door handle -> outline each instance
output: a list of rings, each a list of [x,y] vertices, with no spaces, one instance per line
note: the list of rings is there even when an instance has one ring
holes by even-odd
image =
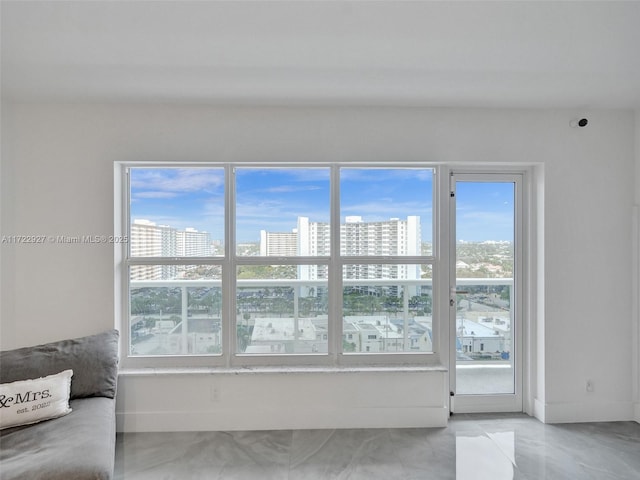
[[[451,287],[450,292],[452,296],[458,294],[462,295],[466,294],[470,294],[468,290],[457,290],[456,287]]]
[[[450,305],[452,308],[455,304],[454,296],[458,295],[464,295],[469,294],[469,290],[458,290],[454,287],[451,287],[450,292]]]

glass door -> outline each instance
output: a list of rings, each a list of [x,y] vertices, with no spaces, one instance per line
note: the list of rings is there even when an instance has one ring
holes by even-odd
[[[520,306],[521,236],[522,176],[502,174],[454,174],[451,183],[451,218],[453,249],[452,281],[450,296],[450,321],[452,364],[456,367],[451,369],[452,411],[456,413],[500,411],[522,411],[521,348]]]

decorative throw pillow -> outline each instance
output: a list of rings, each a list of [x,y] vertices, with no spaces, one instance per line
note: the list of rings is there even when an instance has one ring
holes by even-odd
[[[23,425],[31,424],[65,415],[71,412],[69,401],[71,385],[72,370],[66,370],[56,374],[31,380],[24,380],[0,385],[0,429]]]

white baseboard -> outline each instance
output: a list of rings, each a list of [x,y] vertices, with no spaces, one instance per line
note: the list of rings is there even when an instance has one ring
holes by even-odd
[[[548,403],[544,405],[544,423],[567,423],[590,422],[621,421],[629,421],[634,419],[634,406],[632,402],[569,402],[565,403]],[[636,419],[637,417],[637,408],[636,410]]]
[[[447,408],[425,407],[405,408],[345,408],[338,411],[331,409],[322,410],[316,409],[257,409],[250,411],[226,410],[199,412],[188,411],[116,413],[117,431],[122,432],[195,431],[236,431],[259,430],[314,429],[370,428],[405,428],[446,427],[450,413]]]

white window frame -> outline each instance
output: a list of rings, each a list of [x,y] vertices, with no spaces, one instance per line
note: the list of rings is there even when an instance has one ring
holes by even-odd
[[[225,253],[223,257],[147,258],[130,258],[127,244],[115,245],[116,324],[121,333],[121,361],[123,368],[230,368],[260,366],[272,367],[317,366],[336,368],[354,366],[439,366],[448,356],[447,333],[447,302],[441,301],[447,297],[448,273],[446,253],[447,216],[441,213],[442,195],[448,195],[448,177],[443,181],[442,165],[430,163],[307,163],[303,164],[281,163],[201,163],[115,162],[115,233],[129,236],[130,226],[130,206],[128,173],[130,168],[225,168]],[[235,244],[235,183],[233,176],[236,168],[329,168],[331,173],[330,217],[331,253],[330,257],[267,257],[237,256]],[[159,264],[179,264],[218,265],[222,267],[222,355],[129,356],[130,340],[129,311],[129,269],[130,265]],[[261,265],[265,264],[328,265],[330,273],[329,292],[328,354],[276,354],[262,355],[237,353],[235,316],[236,294],[235,268],[240,265]],[[367,256],[340,257],[340,168],[387,169],[433,169],[432,216],[432,255],[383,257]],[[432,264],[432,352],[368,353],[342,353],[343,322],[335,319],[342,319],[342,265],[359,264]]]

